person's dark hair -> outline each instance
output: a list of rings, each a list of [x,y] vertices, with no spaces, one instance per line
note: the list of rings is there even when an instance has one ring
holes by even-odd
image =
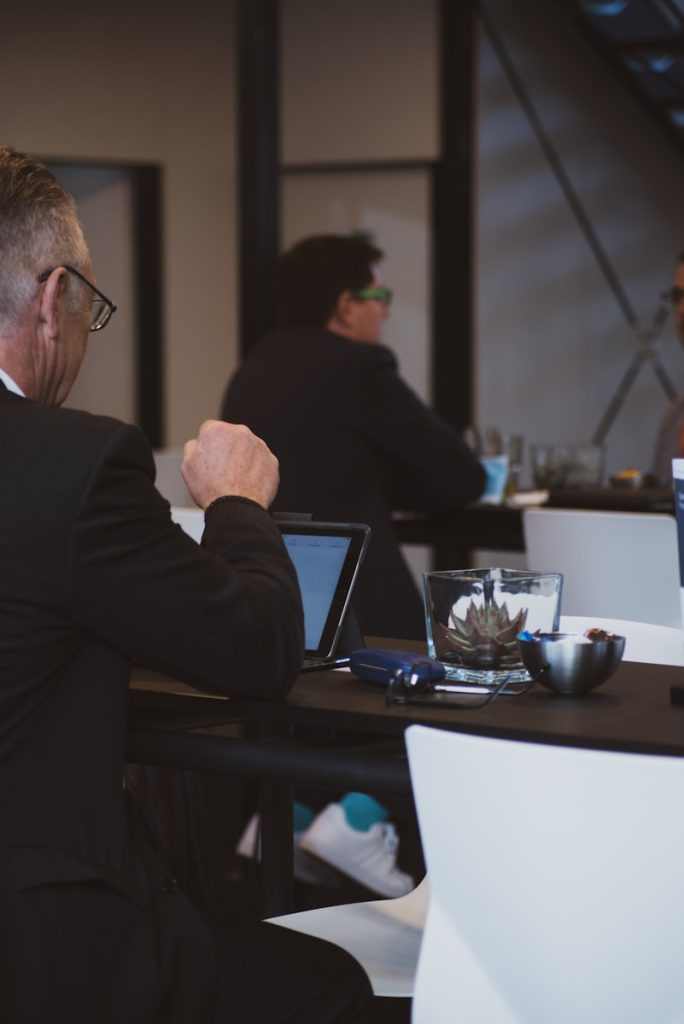
[[[383,258],[383,252],[361,236],[321,235],[303,239],[279,257],[276,278],[277,321],[281,327],[324,326],[333,313],[339,296],[343,291],[362,289],[370,285],[373,279],[373,267]]]

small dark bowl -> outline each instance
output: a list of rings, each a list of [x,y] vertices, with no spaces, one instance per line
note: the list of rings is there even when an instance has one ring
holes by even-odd
[[[570,695],[583,694],[599,686],[609,679],[621,661],[625,646],[625,638],[617,635],[587,643],[570,642],[582,634],[560,633],[540,634],[550,639],[519,639],[522,661],[527,671],[543,685],[559,694]]]
[[[643,485],[643,473],[634,471],[628,475],[613,474],[610,478],[610,484],[612,488],[623,490],[639,490]]]

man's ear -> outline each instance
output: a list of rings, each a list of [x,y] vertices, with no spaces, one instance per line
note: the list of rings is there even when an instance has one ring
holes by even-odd
[[[54,269],[44,283],[41,291],[38,314],[39,322],[39,329],[50,339],[56,339],[60,333],[64,293],[68,285],[66,270],[62,266]]]
[[[338,297],[332,319],[337,322],[339,326],[347,328],[353,325],[357,304],[354,299],[350,290],[345,290]]]

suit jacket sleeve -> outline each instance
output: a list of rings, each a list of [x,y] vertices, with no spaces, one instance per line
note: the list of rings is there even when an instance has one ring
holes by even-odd
[[[389,482],[395,507],[408,509],[457,507],[480,496],[484,488],[484,472],[478,460],[462,440],[455,429],[428,407],[400,377],[394,355],[384,345],[358,345],[354,353],[357,360],[356,382],[349,390],[348,400],[352,403],[352,414],[363,426],[364,432],[383,456],[382,460],[389,468]]]
[[[295,571],[282,543],[279,530],[266,511],[246,502],[220,502],[207,515],[202,548],[171,522],[168,505],[153,486],[154,468],[148,444],[136,428],[119,424],[98,458],[71,535],[67,567],[68,589],[72,617],[80,626],[141,663],[151,665],[201,687],[230,695],[266,697],[285,695],[296,678],[302,659],[302,612]]]

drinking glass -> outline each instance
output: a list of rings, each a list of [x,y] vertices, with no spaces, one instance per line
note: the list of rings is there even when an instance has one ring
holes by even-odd
[[[480,499],[483,503],[499,504],[508,496],[515,493],[519,487],[519,481],[522,465],[523,439],[521,435],[502,432],[496,428],[470,426],[465,432],[465,440],[480,460],[486,474],[485,490]]]
[[[497,568],[430,572],[423,574],[428,655],[442,662],[447,678],[480,684],[485,687],[495,687],[506,675],[512,681],[527,681],[530,677],[523,665],[517,636],[522,630],[550,632],[558,630],[563,575],[559,574]]]

